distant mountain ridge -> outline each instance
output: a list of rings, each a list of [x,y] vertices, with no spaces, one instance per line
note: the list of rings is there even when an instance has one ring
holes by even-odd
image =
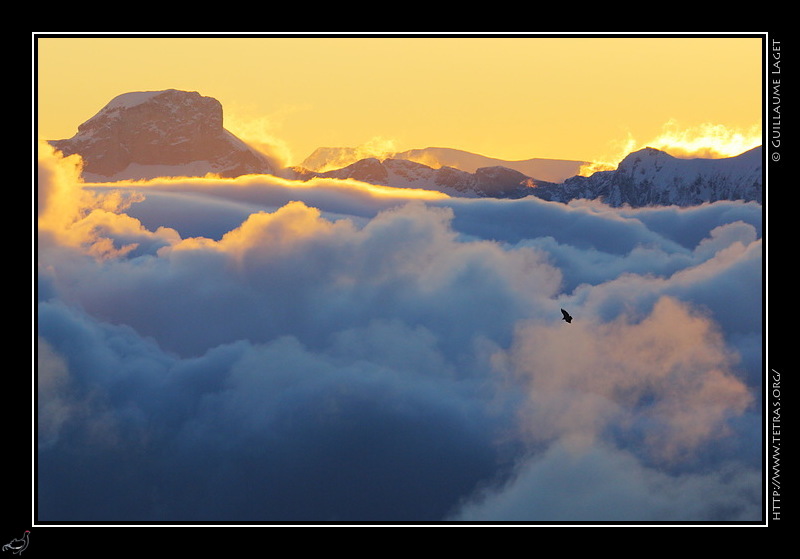
[[[578,174],[582,166],[588,163],[584,161],[536,158],[516,161],[502,160],[452,148],[428,147],[386,154],[378,159],[399,159],[421,163],[433,168],[450,167],[474,174],[479,168],[503,167],[517,171],[537,181],[541,181],[558,183]],[[333,148],[327,147],[317,149],[302,162],[301,167],[317,172],[330,170],[332,164],[338,168],[345,167],[360,159],[374,156],[361,156],[361,148]]]
[[[588,177],[574,176],[560,183],[537,180],[515,170],[500,166],[479,168],[473,173],[450,167],[434,168],[408,160],[367,158],[342,168],[320,173],[296,167],[292,178],[305,181],[313,177],[351,179],[394,187],[438,190],[452,196],[470,197],[518,198],[529,196],[565,203],[575,199],[599,199],[612,206],[628,205],[634,207],[665,205],[689,206],[721,200],[739,200],[763,202],[762,150],[760,146],[734,157],[715,159],[687,159],[677,158],[655,148],[644,148],[627,155],[615,170],[597,172]]]
[[[735,157],[720,159],[680,159],[651,147],[630,153],[615,170],[598,172],[588,177],[577,176],[581,161],[536,159],[514,162],[506,162],[450,148],[428,148],[403,152],[387,158],[366,157],[333,170],[321,171],[306,167],[279,168],[264,155],[224,129],[222,107],[218,100],[193,92],[165,90],[149,92],[132,92],[117,96],[94,116],[79,126],[77,134],[69,139],[49,141],[51,145],[66,155],[79,154],[84,160],[84,180],[102,182],[175,176],[204,176],[210,173],[224,177],[234,177],[246,174],[269,174],[288,179],[306,181],[316,177],[343,180],[349,179],[392,187],[437,190],[456,197],[520,198],[530,196],[563,203],[576,199],[599,199],[612,206],[692,205],[720,200],[741,200],[763,202],[762,172],[763,152],[760,146]],[[352,157],[359,153],[353,148],[319,148],[306,160],[315,165],[341,155]],[[558,180],[543,180],[542,175]],[[430,166],[422,161],[436,162]]]
[[[399,188],[415,188],[440,191],[451,196],[466,197],[520,198],[530,195],[537,186],[553,184],[535,180],[515,170],[500,166],[479,168],[473,173],[450,167],[433,168],[423,164],[408,160],[390,158],[381,160],[377,158],[365,158],[343,168],[324,172],[316,172],[300,167],[293,168],[291,175],[284,173],[285,177],[297,180],[308,180],[315,177],[339,179],[351,179],[372,184],[389,186]]]

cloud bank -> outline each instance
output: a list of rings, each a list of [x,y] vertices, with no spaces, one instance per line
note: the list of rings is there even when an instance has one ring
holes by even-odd
[[[403,521],[736,521],[761,519],[760,454],[762,207],[754,203],[723,202],[691,208],[613,209],[591,201],[566,205],[536,200],[453,199],[435,193],[378,188],[350,181],[319,180],[300,184],[264,176],[91,185],[78,181],[78,162],[42,149],[39,160],[37,282],[37,516],[40,521],[398,522]],[[576,318],[572,325],[559,321],[562,306]]]

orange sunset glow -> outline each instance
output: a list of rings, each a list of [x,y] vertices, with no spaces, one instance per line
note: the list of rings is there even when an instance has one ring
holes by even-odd
[[[37,72],[38,135],[40,139],[66,138],[113,97],[124,92],[173,88],[194,91],[219,99],[225,109],[225,125],[240,137],[271,151],[291,166],[298,164],[318,147],[362,147],[377,154],[432,146],[455,148],[505,160],[540,158],[606,161],[631,137],[641,144],[660,136],[671,122],[671,132],[679,137],[709,126],[737,133],[751,133],[761,123],[760,38],[626,38],[622,37],[568,38],[545,37],[387,38],[226,37],[194,38],[43,38],[38,41]]]
[[[10,485],[6,501],[31,506],[32,529],[8,536],[14,551],[49,540],[54,548],[72,525],[174,526],[459,525],[766,524],[764,417],[774,412],[765,386],[765,212],[767,165],[781,168],[763,141],[764,35],[740,35],[358,34],[59,35],[34,34],[35,247],[33,373],[23,380],[34,404],[30,437],[20,436],[18,421],[7,421],[6,441],[30,440],[35,457],[31,483]],[[159,534],[190,552],[217,540],[161,530]],[[254,532],[246,530],[224,539],[236,546]],[[246,556],[251,546],[225,551]],[[66,526],[52,535],[43,525]]]
[[[690,128],[682,128],[673,119],[664,125],[661,133],[649,140],[642,142],[630,136],[625,140],[618,142],[619,147],[613,155],[597,158],[581,168],[581,175],[588,175],[596,171],[615,169],[620,161],[628,154],[644,147],[651,147],[662,150],[675,157],[684,158],[714,158],[733,157],[762,144],[762,129],[760,124],[755,124],[747,129],[728,128],[723,125],[703,124]]]

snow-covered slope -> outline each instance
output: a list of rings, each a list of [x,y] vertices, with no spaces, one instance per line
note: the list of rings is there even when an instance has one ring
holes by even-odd
[[[448,166],[469,172],[476,172],[479,168],[502,167],[515,170],[538,181],[559,183],[579,173],[581,167],[588,162],[573,160],[534,158],[523,160],[502,160],[451,148],[429,147],[422,149],[415,149],[397,153],[393,157],[399,159],[405,159],[427,164],[433,167],[442,166]]]
[[[762,148],[758,147],[735,157],[723,159],[677,159],[658,149],[646,148],[629,154],[615,170],[596,173],[589,177],[573,176],[566,178],[563,173],[577,173],[582,161],[532,159],[521,162],[503,162],[463,151],[444,148],[413,150],[386,159],[366,158],[334,170],[323,172],[304,167],[278,169],[264,156],[223,128],[223,110],[218,100],[193,92],[165,90],[127,93],[113,99],[99,112],[80,126],[76,135],[69,139],[50,141],[52,145],[66,155],[80,154],[84,161],[84,179],[91,181],[155,178],[161,176],[203,176],[209,173],[230,177],[246,174],[274,174],[294,180],[307,180],[313,177],[355,180],[392,187],[429,189],[460,197],[519,198],[532,195],[548,200],[564,202],[579,198],[600,199],[613,206],[690,205],[719,200],[752,200],[762,202]],[[350,157],[357,154],[329,148],[321,148],[315,152],[315,164],[342,155]],[[529,165],[514,169],[512,164]],[[543,175],[556,180],[543,180]]]
[[[535,194],[541,198],[563,202],[578,198],[593,199],[599,198],[613,206],[629,205],[634,207],[656,205],[670,205],[687,206],[720,200],[741,200],[762,202],[762,149],[760,146],[734,157],[718,159],[680,159],[653,148],[647,148],[631,153],[621,162],[616,170],[599,172],[587,177],[575,176],[558,185],[545,186],[536,190]]]
[[[582,165],[586,163],[582,161],[535,158],[517,161],[502,160],[452,148],[430,147],[422,149],[415,149],[394,153],[383,153],[380,157],[367,154],[368,148],[342,148],[322,147],[317,149],[302,162],[301,167],[316,172],[321,172],[335,168],[343,168],[365,158],[374,157],[381,159],[389,158],[399,160],[406,160],[424,164],[432,168],[449,167],[474,174],[479,168],[502,167],[515,170],[538,181],[561,182],[570,177],[577,175]]]
[[[420,163],[399,159],[388,159],[366,158],[342,168],[326,172],[314,172],[301,167],[294,168],[294,174],[291,178],[298,180],[308,180],[313,177],[319,177],[341,179],[352,179],[364,182],[400,188],[417,188],[440,191],[452,196],[467,197],[519,198],[530,195],[539,183],[517,171],[503,167],[491,167],[481,168],[472,173],[449,167],[433,168]]]
[[[221,104],[214,98],[202,96],[196,92],[166,90],[126,93],[116,97],[94,116],[79,126],[77,134],[69,139],[49,141],[51,145],[66,155],[80,154],[84,161],[84,176],[85,180],[106,181],[126,179],[143,179],[161,176],[203,176],[209,173],[229,177],[253,173],[269,173],[274,169],[268,159],[223,128],[223,113]]]
[[[550,201],[567,202],[574,199],[600,199],[613,206],[629,205],[635,207],[657,205],[672,205],[687,206],[719,200],[741,200],[762,202],[762,149],[758,147],[735,157],[719,159],[679,159],[657,149],[647,148],[631,153],[621,162],[616,170],[596,173],[589,177],[574,176],[559,184],[535,179],[515,170],[501,166],[479,168],[473,173],[450,167],[433,168],[423,164],[407,160],[367,158],[342,168],[321,173],[302,168],[294,168],[292,178],[305,181],[312,177],[351,179],[385,186],[437,190],[453,196],[476,197],[517,198],[533,195]]]

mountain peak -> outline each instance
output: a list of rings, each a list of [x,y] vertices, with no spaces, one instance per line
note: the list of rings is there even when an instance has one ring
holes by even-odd
[[[617,167],[617,172],[629,172],[642,166],[649,167],[656,165],[662,165],[667,161],[677,159],[664,151],[651,147],[645,147],[630,153],[621,160]]]
[[[381,159],[368,157],[341,168],[323,172],[318,172],[302,167],[295,167],[287,178],[298,180],[308,180],[314,177],[341,179],[352,179],[368,183],[400,188],[418,188],[438,191],[452,196],[470,197],[518,198],[531,195],[534,188],[542,184],[549,184],[531,178],[518,171],[500,166],[485,167],[479,168],[473,173],[446,166],[434,168],[422,163],[405,159]]]
[[[654,205],[674,205],[685,206],[720,200],[741,200],[762,202],[762,148],[758,147],[734,157],[713,159],[707,158],[686,159],[675,157],[659,149],[648,147],[629,153],[619,164],[616,170],[595,173],[589,177],[577,176],[565,181],[559,189],[546,188],[537,190],[535,194],[550,200],[566,201],[577,198],[600,199],[613,206],[629,205],[635,207]]]
[[[77,153],[84,159],[84,177],[100,181],[151,178],[157,176],[201,176],[211,173],[229,177],[252,173],[270,173],[273,167],[265,156],[256,151],[224,129],[222,104],[217,100],[194,92],[168,89],[160,91],[145,91],[124,93],[114,98],[94,116],[79,126],[77,134],[70,139],[50,141],[51,145],[66,155]]]
[[[516,161],[493,158],[453,148],[437,147],[429,147],[421,149],[413,149],[400,152],[390,152],[386,150],[377,150],[378,154],[366,146],[357,148],[347,147],[319,147],[301,163],[300,167],[316,172],[323,172],[345,167],[361,159],[373,157],[382,160],[389,159],[413,161],[436,169],[446,167],[450,167],[474,174],[479,168],[494,167],[502,167],[512,169],[539,181],[560,183],[578,173],[586,161],[536,158]]]

